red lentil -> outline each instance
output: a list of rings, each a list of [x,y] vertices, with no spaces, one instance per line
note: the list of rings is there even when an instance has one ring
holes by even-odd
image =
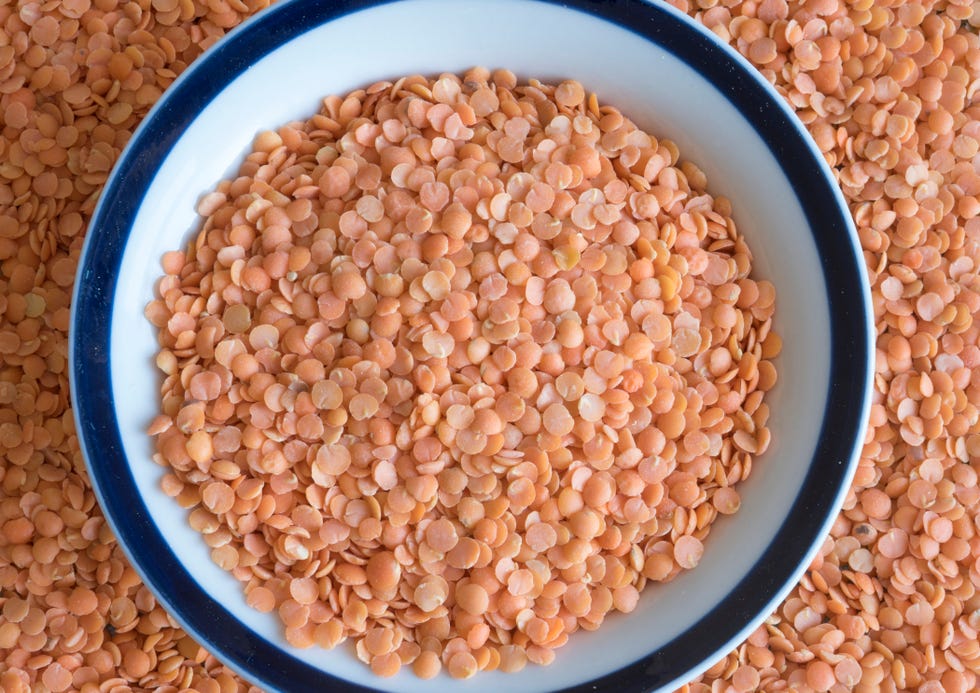
[[[980,626],[975,588],[977,489],[976,383],[962,377],[977,368],[977,198],[970,158],[976,151],[978,116],[972,86],[977,78],[977,17],[970,2],[894,3],[824,1],[673,2],[750,58],[787,98],[834,169],[853,212],[873,282],[879,339],[875,406],[854,492],[819,557],[791,596],[756,633],[684,691],[765,689],[804,689],[806,663],[818,657],[831,661],[841,690],[870,691],[915,688],[923,693],[976,690],[978,667],[971,645]],[[68,301],[81,243],[99,190],[122,144],[164,88],[225,30],[265,5],[265,0],[223,3],[163,0],[128,7],[115,1],[65,0],[56,3],[10,3],[0,8],[5,43],[0,48],[0,153],[4,162],[0,199],[0,426],[14,425],[0,434],[0,600],[53,609],[84,588],[68,608],[78,619],[62,631],[46,618],[42,637],[21,636],[17,622],[0,622],[0,642],[16,629],[15,645],[0,644],[0,689],[14,693],[61,682],[61,667],[72,672],[70,690],[240,691],[250,688],[190,640],[152,601],[142,603],[130,627],[106,629],[106,612],[115,596],[144,592],[102,519],[85,476],[68,406],[66,373]],[[937,496],[941,514],[953,523],[953,535],[930,560],[918,550],[923,511],[908,506],[907,481],[924,459],[944,460],[940,474],[953,485]],[[35,494],[67,523],[57,538],[58,559],[37,565],[32,534],[11,544],[4,525],[17,528],[21,503]],[[921,409],[919,381],[926,373],[943,400],[920,444],[905,442],[911,433],[896,412],[906,396]],[[908,594],[921,592],[939,600],[937,631],[911,629],[890,615]],[[875,558],[866,593],[847,576],[833,547],[846,538],[856,538]],[[943,296],[954,290],[954,313],[925,324],[913,310],[922,290]],[[22,347],[21,322],[38,316],[36,355],[47,364],[47,373],[16,352]],[[122,667],[121,652],[136,645],[150,656],[152,667],[139,681]],[[861,509],[861,492],[872,487],[891,497],[891,513],[878,519]],[[802,603],[814,603],[828,623],[797,632],[790,617]],[[522,647],[501,646],[498,668],[514,672],[528,663]],[[500,106],[494,90],[484,88],[471,99],[476,115],[484,116]],[[33,41],[50,29],[32,27],[45,14],[59,21],[59,37],[48,47]],[[442,666],[436,653],[425,651],[412,664],[435,674]],[[124,76],[112,98],[101,99],[113,55],[112,73]],[[534,214],[553,204],[540,189],[525,200]],[[317,627],[317,637],[335,644],[340,635],[333,622]],[[574,346],[576,324],[565,321],[557,338]],[[430,498],[434,480],[409,484],[421,498]],[[460,234],[471,221],[458,216],[443,229]],[[586,96],[560,91],[565,106],[576,107]],[[806,48],[795,49],[806,40],[819,46],[819,67]],[[43,130],[47,149],[26,152]],[[845,639],[823,638],[827,625],[835,626]],[[719,310],[716,321],[731,327],[732,313]],[[643,328],[651,335],[665,325],[652,320]],[[778,54],[769,63],[768,40],[772,38]],[[897,227],[898,216],[922,220]]]
[[[441,661],[451,676],[465,678],[502,657],[503,631],[525,639],[529,660],[544,664],[585,618],[594,629],[610,610],[632,612],[647,581],[664,582],[699,563],[712,519],[739,507],[735,484],[768,445],[767,409],[740,410],[774,384],[778,342],[771,340],[772,286],[749,277],[751,251],[705,188],[705,177],[692,163],[679,161],[674,144],[646,135],[610,106],[589,110],[580,83],[519,85],[508,72],[475,69],[461,79],[452,76],[371,86],[371,104],[349,109],[346,129],[328,134],[313,120],[259,135],[239,177],[202,198],[198,211],[209,220],[196,243],[163,259],[166,293],[146,308],[160,332],[164,401],[180,404],[153,424],[159,456],[183,487],[200,489],[200,504],[191,523],[225,542],[211,556],[243,581],[251,604],[264,611],[276,604],[293,644],[317,641],[301,635],[314,604],[344,603],[340,584],[366,585],[360,596],[387,602],[408,596],[421,613],[398,607],[342,619],[360,657],[384,677],[419,655],[391,656],[394,636],[416,645],[428,620],[450,618]],[[262,498],[309,518],[304,526],[284,518],[264,527],[262,552],[252,554],[239,520],[263,501],[238,502],[235,490],[250,480]],[[569,567],[603,560],[611,599],[595,600],[595,586]],[[625,146],[661,163],[656,172],[616,173]],[[483,104],[489,92],[501,103],[520,103],[554,113],[543,123]],[[256,176],[260,169],[293,160],[289,152],[318,152],[274,178],[278,191]],[[400,491],[425,476],[438,483],[423,499]],[[490,600],[503,587],[521,603],[515,614]],[[290,199],[295,177],[322,194]],[[602,538],[628,527],[630,551]],[[329,595],[310,576],[337,578]],[[556,612],[547,607],[552,589],[565,594]],[[721,307],[735,315],[719,324],[712,315]],[[690,511],[700,522],[674,521],[678,513]],[[648,547],[671,547],[672,562]],[[542,571],[566,571],[549,585]],[[233,292],[218,277],[227,265]],[[711,289],[728,283],[740,287],[725,294]],[[323,512],[309,502],[310,492],[322,498]],[[707,363],[724,363],[713,380]],[[360,90],[339,103],[362,102]],[[195,334],[193,353],[180,345]],[[423,133],[425,123],[446,138]],[[436,152],[446,166],[427,163]]]

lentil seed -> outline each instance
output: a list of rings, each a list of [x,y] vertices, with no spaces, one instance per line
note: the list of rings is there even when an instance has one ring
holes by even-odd
[[[874,294],[889,297],[895,277],[913,307],[921,291],[942,294],[945,288],[917,288],[915,282],[934,269],[947,287],[966,287],[965,313],[952,323],[928,324],[902,317],[899,303],[875,306],[880,339],[899,338],[917,345],[914,358],[891,353],[877,364],[881,419],[875,413],[856,481],[858,494],[865,488],[885,489],[911,474],[921,457],[949,449],[961,462],[940,472],[953,481],[980,449],[969,429],[977,399],[971,387],[952,383],[946,391],[958,400],[932,437],[913,447],[901,438],[888,392],[954,356],[975,369],[975,265],[969,261],[976,233],[977,201],[957,182],[977,143],[975,106],[954,96],[955,86],[976,81],[976,19],[968,3],[880,6],[863,2],[847,6],[826,0],[796,4],[767,0],[756,4],[682,3],[689,12],[753,60],[769,58],[767,37],[774,40],[778,54],[772,62],[755,64],[785,92],[835,170],[853,211],[869,265]],[[19,312],[43,310],[45,348],[64,349],[67,324],[67,289],[73,281],[75,258],[91,208],[85,202],[103,181],[118,148],[104,144],[132,129],[169,81],[227,28],[266,3],[230,2],[218,25],[205,20],[203,33],[193,3],[161,0],[142,5],[142,30],[128,33],[129,18],[112,3],[66,0],[58,6],[27,4],[20,17],[35,24],[47,12],[60,23],[58,40],[51,46],[15,41],[0,47],[0,69],[15,66],[26,88],[3,95],[5,161],[15,136],[9,129],[36,127],[57,140],[54,159],[39,155],[46,174],[7,184],[39,196],[0,210],[0,253],[6,259],[0,282],[11,281],[10,266],[34,271],[48,261],[50,282],[43,292],[45,308],[31,298],[25,304],[0,285],[0,345],[15,335]],[[975,515],[975,474],[972,481],[955,481],[951,509],[969,522],[953,521],[960,544],[940,572],[930,572],[915,543],[919,509],[908,515],[904,487],[892,485],[890,514],[868,521],[861,508],[846,504],[830,543],[850,535],[871,541],[877,567],[872,575],[878,594],[900,595],[919,588],[903,581],[913,563],[935,583],[957,594],[947,622],[958,638],[974,639],[978,620],[970,592],[975,530],[966,530]],[[155,658],[147,686],[158,687],[179,681],[193,690],[225,692],[248,688],[162,619],[160,610],[140,614],[140,627],[113,635],[103,629],[99,605],[80,618],[79,637],[102,646],[86,653],[83,667],[72,661],[70,690],[126,690],[137,685],[109,652],[133,637]],[[836,650],[848,654],[833,668],[840,685],[857,690],[894,689],[896,679],[870,646],[889,642],[889,628],[866,630],[854,624],[875,623],[869,600],[860,602],[838,587],[842,578],[835,553],[820,556],[812,571],[816,594],[803,584],[787,602],[827,595],[830,618],[848,637]],[[756,668],[762,689],[805,685],[798,675],[813,643],[784,622],[762,628],[720,668],[689,688],[698,691],[746,683],[745,662]],[[80,459],[66,422],[65,383],[46,380],[14,360],[7,364],[20,391],[18,413],[53,435],[49,451],[68,460]],[[904,656],[916,663],[899,668],[922,691],[963,691],[976,689],[976,664],[962,664],[948,642],[909,632]],[[93,515],[75,549],[82,560],[69,567],[70,579],[107,594],[139,588],[117,546],[97,529],[98,515]],[[35,668],[23,667],[36,645],[25,637],[6,656],[0,687],[14,692],[42,685],[53,691],[63,684],[61,650],[76,647],[50,631],[35,647],[56,643]],[[111,64],[118,75],[127,70],[113,105],[97,105],[85,80],[95,78],[99,65],[61,65],[55,51],[88,41],[115,54],[146,55],[145,63],[117,58]],[[42,463],[31,458],[24,467],[6,465],[1,499],[21,498],[23,483]],[[908,185],[899,157],[917,186],[931,176],[943,207],[932,207],[894,184]],[[886,219],[893,209],[905,216],[936,215],[910,241]],[[65,104],[91,104],[93,116],[73,119],[40,106],[43,99]],[[500,108],[493,86],[479,88],[471,102],[481,117]],[[77,508],[93,508],[91,493],[73,470],[66,473]],[[527,662],[522,648],[501,646],[500,669],[517,670]],[[91,171],[80,177],[61,161],[92,150]],[[861,148],[864,137],[883,140],[885,154],[872,163]],[[815,70],[808,45],[798,62],[793,49],[805,36],[818,47],[820,64]],[[905,76],[900,92],[879,77],[885,64]],[[60,595],[57,583],[27,597],[45,605]],[[47,20],[24,32],[49,43],[53,24]],[[52,176],[57,180],[58,206],[44,207]],[[29,226],[17,215],[18,206],[40,210]],[[0,402],[8,406],[16,400],[0,377]],[[111,578],[98,583],[86,560],[104,566],[98,574]],[[554,201],[535,202],[534,214],[549,210]],[[180,655],[156,658],[178,641]],[[963,335],[959,352],[946,337]],[[14,567],[0,574],[8,587]],[[26,298],[32,286],[15,289]],[[907,557],[912,563],[892,572]]]
[[[328,515],[307,504],[297,507],[331,546],[358,546],[364,563],[336,569],[340,584],[367,586],[374,598],[391,600],[411,575],[413,604],[428,615],[455,603],[459,623],[488,614],[491,593],[504,587],[516,599],[536,591],[535,572],[518,564],[491,583],[478,576],[497,553],[512,562],[510,547],[524,544],[542,559],[585,565],[598,549],[589,543],[619,523],[645,521],[668,496],[677,514],[710,497],[718,512],[734,513],[739,504],[734,488],[702,487],[694,475],[663,482],[630,470],[646,454],[658,454],[673,440],[682,464],[710,451],[708,434],[688,427],[687,402],[700,402],[701,376],[656,381],[663,394],[642,398],[638,416],[652,425],[638,447],[623,454],[621,470],[610,437],[589,432],[621,429],[630,422],[630,395],[642,387],[644,372],[673,372],[673,363],[728,341],[736,321],[703,329],[684,303],[662,316],[652,300],[633,296],[633,278],[658,280],[674,294],[684,280],[703,284],[704,267],[716,285],[731,279],[729,250],[698,249],[701,266],[666,245],[659,267],[638,255],[639,221],[660,212],[674,195],[703,194],[704,176],[691,169],[685,180],[667,168],[657,197],[645,193],[628,210],[628,181],[570,193],[579,171],[584,181],[602,171],[604,152],[580,143],[569,157],[575,169],[555,160],[542,178],[518,171],[489,184],[472,206],[493,235],[485,237],[459,193],[466,168],[435,181],[435,171],[389,145],[378,151],[381,168],[341,153],[312,180],[323,196],[290,201],[282,214],[267,198],[237,198],[225,188],[204,197],[197,210],[206,218],[266,220],[262,233],[215,254],[169,252],[163,262],[169,277],[192,276],[202,291],[220,267],[229,267],[241,285],[217,326],[209,316],[191,314],[175,289],[147,308],[147,315],[161,325],[161,368],[183,376],[164,385],[164,397],[184,396],[175,427],[189,437],[179,450],[165,416],[154,424],[161,455],[182,488],[199,488],[204,509],[191,515],[195,526],[208,533],[218,565],[267,581],[274,557],[287,567],[288,591],[252,586],[248,602],[263,611],[277,607],[290,643],[306,646],[318,637],[303,630],[321,589],[303,568],[310,552],[301,536],[278,519],[262,553],[248,560],[266,567],[260,576],[239,566],[250,545],[235,527],[223,528],[239,503],[230,482],[243,478],[290,491],[308,479],[321,493],[341,489],[346,500]],[[412,102],[397,131],[417,132],[412,112],[453,129],[455,144],[436,138],[427,144],[430,154],[461,152],[475,131],[461,122],[450,125],[446,101],[475,99],[473,122],[497,120],[484,91],[443,78],[414,92],[441,103]],[[309,311],[275,279],[297,280],[314,257],[315,236],[292,234],[287,227],[323,213],[324,200],[339,199],[337,253],[328,280],[309,286]],[[565,108],[577,133],[605,132],[640,133],[615,109],[593,112],[581,84],[569,81],[541,93],[510,85],[517,98],[553,99],[555,113]],[[571,136],[563,114],[543,128],[508,114],[480,156],[518,165],[529,137],[562,145]],[[394,675],[402,662],[389,651],[391,632],[348,604],[340,637],[354,636],[357,653],[380,676]],[[576,623],[612,608],[631,612],[640,593],[619,571],[608,600],[595,600],[588,587],[569,576],[563,604]],[[477,624],[458,634],[473,652],[443,652],[449,675],[466,678],[497,657],[506,666],[491,628]],[[631,560],[635,575],[662,581],[699,563],[704,545],[692,535],[671,538],[673,561],[643,560],[638,535]],[[433,492],[448,511],[417,525],[426,508],[398,489],[413,479],[396,461],[399,449],[410,449],[421,472],[442,470]],[[560,476],[555,490],[541,491],[540,464],[521,460],[529,443],[561,470],[577,457],[595,471],[610,470],[612,483],[577,488],[571,474]],[[768,332],[774,301],[770,284],[747,279],[748,261],[739,277],[760,299],[744,306],[704,285],[702,309],[715,300]],[[289,140],[325,148],[334,136],[307,124],[257,136],[255,152],[267,155]],[[533,611],[527,622],[528,659],[547,663],[564,638]],[[776,377],[771,364],[747,353],[733,378],[710,386],[728,392]],[[290,328],[266,321],[258,297],[279,290],[303,323]],[[219,417],[247,449],[262,446],[245,470],[228,458],[229,435],[213,436],[206,423]],[[346,318],[346,329],[319,354],[297,330],[324,332],[312,320]],[[740,450],[753,453],[769,441],[764,408],[749,430],[727,431]],[[395,527],[419,531],[417,549],[363,548]],[[386,221],[402,221],[414,240],[396,248],[367,226]],[[542,507],[552,492],[559,517],[515,533],[518,517]],[[341,101],[356,139],[378,145],[358,118],[359,94]],[[568,231],[535,222],[560,202],[576,228]],[[252,399],[247,426],[223,400],[244,387]],[[470,578],[453,586],[428,571],[441,561]],[[615,226],[618,245],[587,241],[599,222]],[[454,369],[480,364],[476,385],[452,385]],[[411,301],[406,323],[379,332],[380,321],[397,314],[399,301]],[[178,357],[185,334],[194,334],[203,362]],[[507,476],[490,474],[481,459],[505,455]],[[470,244],[469,264],[447,260],[463,242]],[[400,368],[404,388],[389,379],[406,356],[420,365]],[[642,332],[661,316],[666,322],[664,334]],[[397,273],[388,251],[408,257]],[[504,501],[493,524],[487,502]],[[390,182],[416,193],[384,193]],[[423,139],[415,138],[411,150],[424,159]],[[376,280],[361,271],[373,263],[381,270]],[[290,475],[288,465],[306,459],[309,465]],[[298,361],[278,355],[298,348]],[[361,192],[348,201],[351,181]]]

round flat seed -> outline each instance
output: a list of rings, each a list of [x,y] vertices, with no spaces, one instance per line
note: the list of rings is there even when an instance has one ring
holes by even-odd
[[[774,286],[750,276],[752,256],[733,221],[731,202],[706,193],[707,177],[668,141],[655,139],[573,80],[553,87],[476,67],[464,76],[413,77],[326,98],[317,116],[260,133],[238,175],[199,198],[204,228],[188,248],[163,256],[164,276],[145,316],[159,330],[162,413],[151,425],[167,493],[191,509],[190,525],[203,534],[215,563],[243,580],[249,606],[278,616],[290,645],[334,647],[350,637],[356,656],[383,678],[410,664],[417,676],[468,678],[483,670],[518,671],[528,663],[549,664],[574,629],[595,629],[609,611],[633,612],[646,581],[663,582],[699,564],[711,522],[740,508],[738,484],[772,440],[765,394],[777,384]],[[936,562],[969,553],[970,544],[950,510],[944,468],[934,455],[920,457],[914,481],[859,497],[860,521],[879,534],[837,547],[855,589],[867,594],[880,555],[914,550]],[[944,377],[966,386],[968,318],[980,305],[931,276],[928,282],[896,274],[887,287],[898,318],[960,325],[960,360],[889,395],[899,402],[904,445],[932,435],[956,414],[968,423],[966,403],[950,396]],[[845,26],[817,27],[835,10],[817,3],[804,26],[787,23],[789,50],[764,28],[785,14],[765,3],[740,21],[739,39],[759,63],[781,70],[788,50],[813,71],[840,54]],[[41,350],[40,324],[52,307],[68,303],[14,264],[3,315],[19,317],[0,331],[0,353]],[[204,655],[160,636],[160,647],[177,651],[124,648],[98,666],[134,679],[230,691],[235,680],[179,675],[181,663]],[[158,53],[101,44],[89,46],[118,85],[107,118],[121,125],[141,113],[126,96],[127,84],[162,75]],[[3,522],[3,538],[46,565],[57,561],[64,527],[76,519],[51,492],[53,508]],[[74,619],[95,618],[107,603],[114,628],[143,632],[149,601],[129,593],[105,594],[79,586],[62,604]],[[172,66],[190,45],[186,1],[154,0],[149,11],[158,22],[136,32],[142,47],[155,35],[163,57]],[[84,115],[62,134],[56,116],[17,94],[5,108],[8,128],[31,128],[68,146],[83,138]],[[897,372],[935,351],[936,334],[902,324],[903,342],[882,346]],[[55,613],[8,599],[9,624],[0,641],[41,637]],[[787,622],[802,630],[817,626],[843,576],[813,573],[813,607],[794,609]],[[759,688],[776,655],[754,642],[760,654],[727,671],[734,690]],[[62,425],[37,430],[2,421],[0,443],[10,450],[68,436]],[[885,195],[900,183],[904,200],[937,200],[928,167],[881,183]],[[927,512],[925,537],[876,526],[898,507]],[[930,228],[913,210],[885,209],[884,227],[912,240]],[[919,132],[905,108],[866,118],[893,139]],[[901,262],[936,269],[936,242],[887,253],[893,274]],[[23,8],[39,48],[54,37],[45,9]],[[212,6],[215,26],[230,26],[249,9],[237,0]],[[57,196],[65,179],[40,171],[27,184],[38,196]],[[105,89],[66,84],[65,101],[82,109]],[[802,659],[793,684],[824,685],[827,672]],[[70,286],[77,263],[63,257],[48,272],[60,287]],[[892,585],[915,585],[924,573],[913,563],[895,566]],[[933,598],[907,599],[901,619],[919,622]],[[111,164],[110,131],[98,133],[85,167],[102,155]],[[889,155],[877,139],[851,147],[876,160]],[[0,224],[0,238],[21,238],[22,224],[14,218]],[[25,465],[16,461],[4,483],[27,484]],[[63,365],[48,359],[24,367],[40,376]],[[4,405],[18,403],[18,385],[0,385]],[[953,152],[980,149],[955,139]],[[852,678],[846,665],[830,676]]]

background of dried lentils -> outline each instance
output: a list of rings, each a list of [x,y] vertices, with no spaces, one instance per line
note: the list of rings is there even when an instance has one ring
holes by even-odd
[[[747,0],[679,0],[675,2],[745,54],[794,106],[836,172],[856,220],[871,277],[878,330],[875,397],[870,429],[852,491],[819,556],[793,594],[749,640],[688,687],[690,691],[819,690],[954,692],[977,689],[980,670],[980,491],[976,485],[980,462],[980,352],[975,318],[980,318],[980,97],[980,11],[972,0],[905,2],[901,0]],[[75,436],[69,402],[66,359],[69,299],[86,226],[107,174],[135,126],[176,75],[227,31],[268,4],[268,0],[3,0],[0,4],[0,690],[17,691],[234,691],[250,689],[178,628],[141,583],[113,539],[92,494]]]

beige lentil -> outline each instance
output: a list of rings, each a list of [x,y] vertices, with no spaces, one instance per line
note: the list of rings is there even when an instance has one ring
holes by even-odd
[[[854,493],[820,555],[791,597],[755,634],[685,691],[804,688],[806,662],[818,656],[832,662],[840,690],[895,691],[899,677],[887,658],[903,657],[901,681],[924,693],[975,691],[979,666],[968,648],[980,628],[976,557],[977,478],[976,381],[964,376],[977,366],[977,189],[969,159],[978,139],[975,87],[980,19],[969,2],[892,3],[764,0],[758,3],[675,0],[678,5],[753,60],[774,40],[777,56],[757,66],[794,106],[837,174],[854,214],[872,277],[879,334],[875,406]],[[20,693],[62,677],[54,662],[72,672],[70,690],[192,690],[226,693],[249,688],[174,627],[157,605],[143,604],[137,627],[124,633],[105,629],[105,613],[116,594],[134,594],[141,588],[101,518],[82,468],[67,398],[66,375],[68,300],[81,241],[98,191],[124,139],[175,75],[230,27],[265,4],[263,0],[216,4],[197,1],[156,0],[122,9],[116,1],[64,0],[57,4],[8,3],[0,8],[3,35],[12,39],[0,45],[0,176],[0,473],[0,596],[47,608],[71,597],[78,624],[69,636],[46,625],[44,638],[0,645],[0,689]],[[930,560],[917,549],[923,522],[906,497],[907,481],[923,458],[939,461],[948,453],[958,462],[941,466],[941,477],[952,482],[940,511],[953,524],[953,535]],[[20,504],[35,493],[69,520],[57,539],[62,578],[38,583],[56,562],[33,568],[33,527]],[[942,396],[937,427],[919,444],[906,443],[896,409],[907,395],[921,408],[919,382],[925,373]],[[910,630],[887,615],[909,590],[942,594],[939,630]],[[875,556],[869,595],[858,591],[842,571],[834,545],[853,536]],[[929,272],[933,293],[956,292],[956,317],[926,324],[910,308]],[[821,645],[821,631],[796,631],[786,615],[793,599],[814,603],[844,636]],[[44,299],[34,353],[48,369],[17,353],[24,338],[19,325],[40,307],[31,294]],[[121,648],[135,643],[154,663],[147,677],[137,682],[122,666]],[[51,47],[34,43],[32,25],[46,13],[60,22],[60,36]],[[891,508],[880,518],[864,509],[860,498],[870,488],[889,495]],[[516,671],[528,662],[522,647],[501,646],[498,669]],[[471,101],[477,115],[486,115],[500,106],[493,89],[481,89]],[[111,69],[124,77],[111,98],[100,98],[109,84],[109,57],[126,54],[137,61],[115,60]],[[425,650],[412,664],[434,674],[443,666],[437,654]],[[820,65],[795,57],[804,39],[820,47]],[[552,205],[537,192],[525,201],[536,214]],[[899,654],[883,647],[897,629],[904,633]],[[318,627],[318,637],[336,644],[333,622]],[[898,229],[897,220],[920,216],[925,225]],[[446,233],[463,233],[470,220],[458,216]],[[426,482],[411,484],[421,498],[432,498]],[[0,624],[0,642],[16,627],[9,621]],[[931,198],[915,189],[929,179]],[[915,565],[919,579],[905,582]]]

